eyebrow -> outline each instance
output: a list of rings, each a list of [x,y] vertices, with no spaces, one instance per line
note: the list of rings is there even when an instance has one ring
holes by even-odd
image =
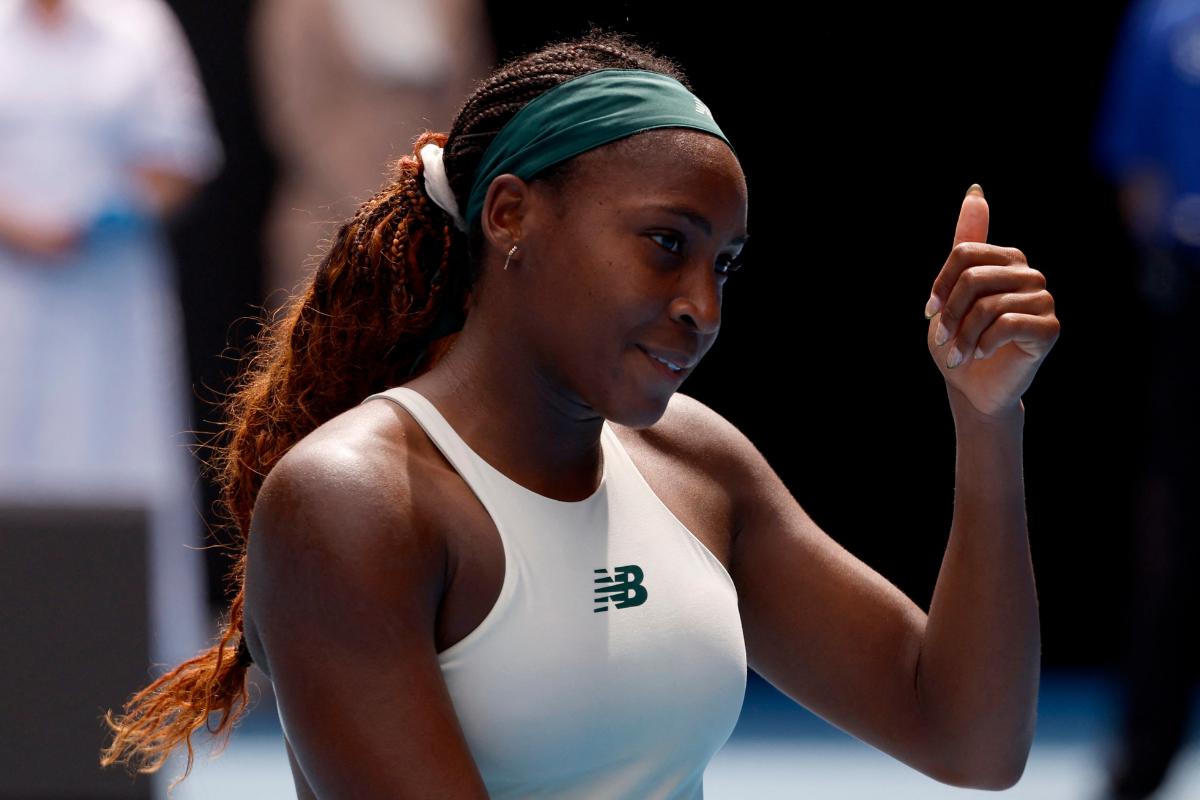
[[[672,214],[684,217],[703,230],[707,235],[712,236],[712,226],[708,219],[691,208],[667,204],[656,204],[650,207]],[[749,238],[749,233],[732,239],[730,244],[744,244]]]

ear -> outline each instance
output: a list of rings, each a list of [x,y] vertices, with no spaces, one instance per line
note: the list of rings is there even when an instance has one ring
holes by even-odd
[[[529,184],[516,175],[505,173],[494,178],[488,188],[481,212],[481,226],[484,237],[497,251],[506,252],[521,239],[525,216],[529,213],[532,199],[532,192]]]

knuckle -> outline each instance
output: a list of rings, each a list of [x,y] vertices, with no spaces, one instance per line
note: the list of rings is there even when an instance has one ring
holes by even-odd
[[[975,251],[976,243],[967,241],[959,243],[953,247],[952,252],[957,258],[965,258],[970,256]]]

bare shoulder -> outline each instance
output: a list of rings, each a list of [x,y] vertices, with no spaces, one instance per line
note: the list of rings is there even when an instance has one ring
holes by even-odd
[[[427,511],[432,488],[423,456],[410,447],[403,423],[381,403],[369,403],[351,409],[326,422],[298,442],[270,469],[255,499],[247,545],[245,616],[248,644],[255,662],[270,676],[261,629],[272,625],[273,599],[309,582],[308,572],[334,562],[365,591],[378,591],[376,608],[387,609],[389,588],[395,585],[394,574],[378,568],[404,558],[416,569],[424,569],[433,609],[440,603],[447,564],[445,542]]]
[[[683,467],[696,470],[702,478],[716,489],[728,495],[735,519],[734,537],[740,525],[740,509],[748,499],[756,474],[766,463],[760,452],[741,430],[717,411],[692,396],[677,391],[669,401],[667,410],[656,424],[639,432],[645,441]]]
[[[729,459],[721,457],[736,440],[745,438],[737,428],[719,413],[698,399],[678,391],[673,394],[663,415],[654,425],[639,431],[644,440],[663,450],[700,459],[706,463],[721,463]]]
[[[364,513],[378,513],[382,521],[400,514],[410,523],[414,514],[420,512],[429,494],[424,481],[431,473],[426,439],[418,433],[417,423],[390,401],[358,404],[326,421],[296,443],[268,474],[259,496],[271,496],[276,484],[286,484],[292,490],[302,488],[321,497],[323,502],[355,505]]]
[[[291,449],[267,475],[255,506],[247,548],[245,607],[257,626],[258,642],[248,639],[254,659],[271,678],[298,788],[319,797],[487,797],[484,782],[472,758],[439,665],[435,644],[436,617],[446,586],[446,547],[438,528],[427,525],[420,506],[435,507],[422,493],[427,474],[383,410],[368,408],[369,404],[339,416]]]
[[[264,511],[288,513],[294,506],[304,506],[316,511],[331,507],[340,511],[353,509],[362,521],[374,520],[381,524],[403,520],[411,522],[412,513],[418,510],[412,484],[425,472],[418,463],[421,454],[410,446],[410,438],[401,418],[391,411],[389,403],[367,403],[347,410],[324,423],[297,442],[273,467],[264,480],[255,504],[255,512],[265,503]]]

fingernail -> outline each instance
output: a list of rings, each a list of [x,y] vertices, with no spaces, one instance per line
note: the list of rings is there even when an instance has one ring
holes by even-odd
[[[929,299],[925,308],[925,318],[929,319],[941,309],[941,303],[935,294],[931,294]]]
[[[947,367],[952,369],[959,365],[962,360],[962,356],[957,345],[951,349],[947,363]]]
[[[981,186],[977,183],[973,183],[969,188],[967,194],[974,193],[983,198],[984,193]]]
[[[949,338],[949,333],[945,325],[940,320],[935,333],[935,344],[940,347],[940,346],[944,345]]]
[[[985,357],[983,352],[981,348],[977,347],[974,353],[974,358],[979,361]]]

